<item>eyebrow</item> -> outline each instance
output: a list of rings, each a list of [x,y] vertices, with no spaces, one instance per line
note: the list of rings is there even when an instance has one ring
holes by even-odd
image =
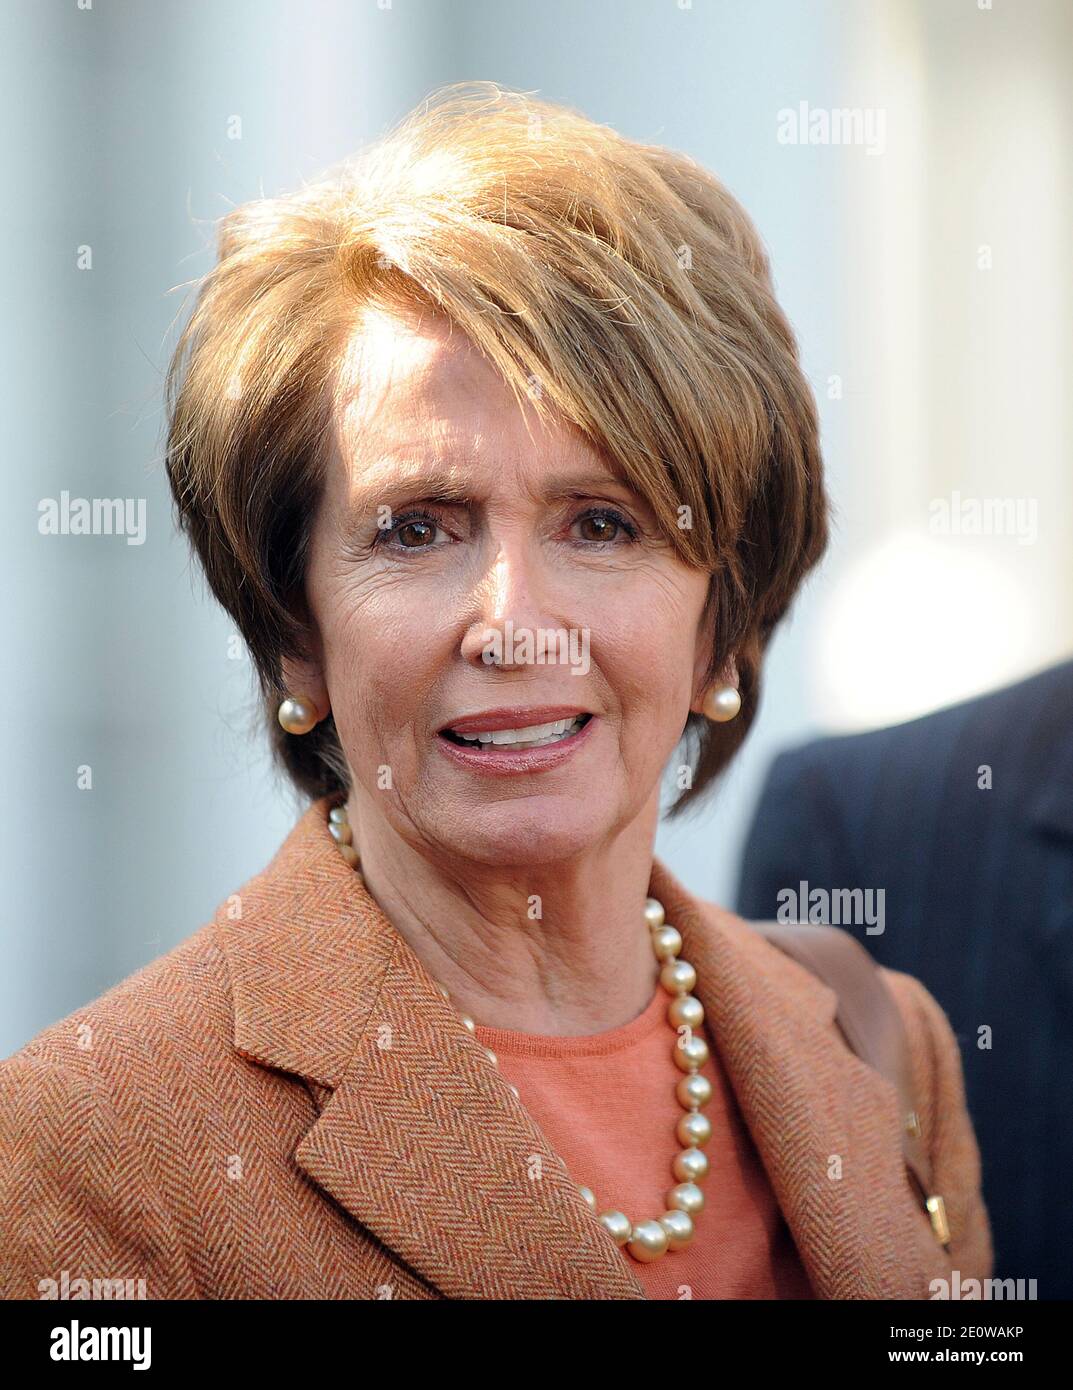
[[[471,486],[459,476],[459,469],[437,462],[410,473],[392,473],[352,494],[352,503],[349,509],[352,520],[362,519],[384,504],[391,507],[402,497],[410,504],[465,505],[473,501]],[[612,488],[636,496],[635,490],[611,473],[580,474],[564,471],[551,474],[542,480],[541,497],[547,501],[577,495],[594,495]]]
[[[429,467],[409,472],[386,472],[384,476],[371,480],[352,493],[348,507],[348,519],[353,523],[361,522],[382,506],[389,506],[393,511],[402,498],[408,504],[462,505],[469,501],[470,489],[459,476],[457,470],[436,464]]]

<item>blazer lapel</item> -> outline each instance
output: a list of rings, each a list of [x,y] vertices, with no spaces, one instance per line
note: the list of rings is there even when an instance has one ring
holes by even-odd
[[[331,1100],[295,1153],[305,1170],[406,1262],[451,1299],[627,1299],[645,1297],[624,1257],[588,1208],[562,1162],[454,1010],[440,994],[405,941],[399,938],[356,1052]]]
[[[817,1296],[828,1299],[924,1296],[927,1243],[918,1238],[928,1222],[916,1209],[900,1157],[899,1106],[895,1088],[849,1050],[833,1022],[837,1004],[835,992],[759,936],[740,919],[688,894],[657,860],[651,890],[683,937],[683,957],[695,966],[708,1029]],[[935,1246],[936,1266],[942,1268],[942,1251]]]
[[[408,946],[337,851],[326,825],[327,801],[322,799],[303,816],[268,869],[243,892],[242,921],[218,920],[233,977],[236,1047],[250,1058],[309,1079],[331,1093],[318,1118],[293,1155],[302,1169],[356,1219],[445,1297],[457,1299],[645,1299],[627,1259],[588,1208],[561,1160]]]

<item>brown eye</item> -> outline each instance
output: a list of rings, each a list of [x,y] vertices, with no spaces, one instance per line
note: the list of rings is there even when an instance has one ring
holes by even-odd
[[[395,534],[403,548],[420,548],[430,545],[434,539],[437,527],[429,521],[413,520],[401,524],[397,527]],[[405,539],[408,535],[412,540]]]
[[[574,523],[581,528],[581,536],[583,540],[596,545],[616,542],[622,537],[630,541],[636,537],[636,530],[628,524],[624,518],[612,511],[600,510],[585,513]]]
[[[612,518],[601,515],[582,517],[581,524],[586,539],[599,542],[613,539],[617,529],[617,524]]]

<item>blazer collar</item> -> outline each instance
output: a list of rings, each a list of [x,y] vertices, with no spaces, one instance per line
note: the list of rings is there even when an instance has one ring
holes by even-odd
[[[629,1260],[594,1218],[558,1155],[459,1020],[417,957],[339,855],[327,828],[327,797],[306,811],[266,870],[233,898],[220,907],[216,920],[233,987],[235,1047],[248,1059],[314,1081],[330,1095],[293,1156],[306,1173],[420,1276],[446,1297],[468,1299],[644,1299]],[[898,1297],[922,1286],[923,1268],[906,1270],[904,1230],[915,1212],[901,1160],[895,1088],[850,1053],[834,1031],[835,993],[732,915],[694,898],[655,860],[650,887],[683,937],[683,956],[695,965],[706,1024],[818,1297]],[[834,1155],[845,1156],[847,1170],[837,1181],[829,1175]],[[541,1176],[533,1178],[535,1155],[541,1155]],[[905,1214],[891,1223],[892,1204]]]

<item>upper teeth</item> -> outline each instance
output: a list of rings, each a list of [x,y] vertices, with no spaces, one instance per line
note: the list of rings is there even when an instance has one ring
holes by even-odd
[[[456,736],[466,741],[484,744],[509,744],[530,743],[559,738],[580,723],[581,715],[538,725],[466,734],[459,733]]]

